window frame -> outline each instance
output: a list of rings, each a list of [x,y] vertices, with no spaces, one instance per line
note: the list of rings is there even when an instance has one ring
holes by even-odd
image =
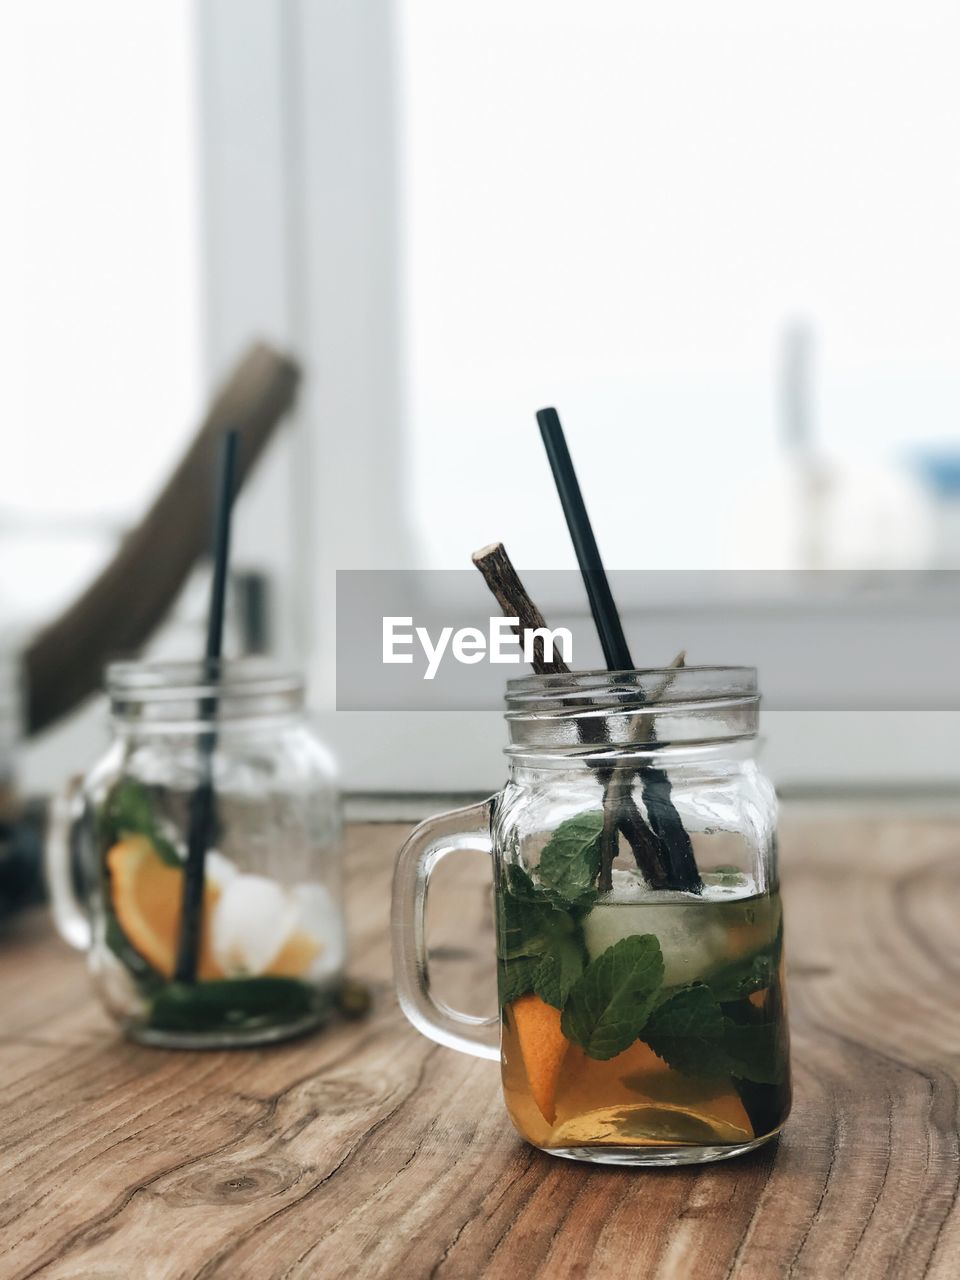
[[[414,542],[403,499],[405,413],[403,290],[409,287],[401,257],[402,113],[394,5],[333,5],[291,0],[269,5],[252,0],[197,0],[205,274],[207,369],[216,376],[247,340],[263,335],[303,359],[306,375],[297,411],[243,502],[236,553],[268,571],[275,587],[279,653],[307,666],[319,726],[341,760],[343,785],[350,791],[425,791],[494,789],[503,779],[503,724],[496,713],[335,713],[335,569],[407,567]],[[782,785],[812,786],[952,784],[960,779],[960,712],[776,712],[768,716],[770,771]],[[627,626],[645,616],[633,603],[626,611]],[[582,604],[571,612],[586,626],[590,617]]]

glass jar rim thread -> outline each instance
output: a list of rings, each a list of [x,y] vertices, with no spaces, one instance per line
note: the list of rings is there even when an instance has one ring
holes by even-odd
[[[630,754],[755,738],[758,730],[759,695],[755,668],[727,666],[693,666],[614,671],[587,671],[528,677],[507,682],[506,717],[511,741],[505,752],[512,758],[610,758]]]
[[[298,713],[304,705],[304,680],[298,675],[262,657],[172,662],[116,662],[107,667],[106,682],[112,716],[117,723],[168,729],[174,726],[186,728],[215,721],[219,723],[257,720]]]

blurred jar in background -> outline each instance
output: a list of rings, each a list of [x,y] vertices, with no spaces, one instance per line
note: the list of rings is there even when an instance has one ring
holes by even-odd
[[[26,815],[20,785],[18,758],[23,732],[23,708],[20,651],[20,638],[13,630],[0,635],[0,920],[28,904],[39,901],[41,896],[39,823],[30,820],[34,815]]]
[[[0,635],[0,830],[5,831],[12,823],[16,814],[15,793],[15,755],[21,732],[21,711],[19,691],[17,650],[7,637]]]
[[[0,916],[6,913],[9,903],[16,897],[12,878],[16,875],[12,866],[17,808],[15,797],[15,753],[20,731],[20,718],[15,656],[12,646],[0,636]]]
[[[307,1030],[325,1020],[342,981],[345,953],[339,858],[340,816],[332,760],[305,720],[303,681],[262,660],[220,663],[211,679],[204,663],[118,664],[107,670],[114,741],[73,796],[58,803],[51,822],[47,869],[55,920],[66,940],[87,950],[96,987],[108,1010],[133,1038],[148,1043],[184,1047],[228,1046],[272,1041]],[[196,981],[176,981],[185,864],[196,797],[209,777],[214,799],[205,862]]]

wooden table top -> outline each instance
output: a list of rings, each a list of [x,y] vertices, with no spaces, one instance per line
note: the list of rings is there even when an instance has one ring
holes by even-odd
[[[501,1102],[497,1065],[436,1047],[407,1025],[391,996],[388,927],[389,872],[406,825],[354,825],[345,842],[354,973],[374,984],[372,1016],[275,1049],[194,1053],[146,1049],[121,1040],[90,997],[83,961],[54,939],[42,915],[25,916],[0,936],[0,1277],[88,1280],[267,1280],[303,1277],[465,1278],[600,1277],[879,1279],[960,1276],[958,1081],[960,1077],[960,821],[881,813],[871,818],[792,816],[784,823],[782,846],[796,1096],[793,1114],[779,1142],[728,1164],[641,1172],[574,1164],[537,1152],[514,1135]],[[440,990],[470,989],[478,1012],[493,1003],[492,929],[484,858],[473,856],[447,872],[431,903]],[[482,976],[466,950],[475,937],[484,955]]]

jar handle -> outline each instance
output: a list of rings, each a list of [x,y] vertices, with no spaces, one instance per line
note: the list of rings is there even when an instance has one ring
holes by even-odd
[[[50,802],[45,847],[45,874],[54,923],[61,937],[70,945],[80,950],[88,950],[91,944],[92,934],[90,920],[77,895],[73,878],[72,837],[74,828],[82,813],[82,778],[76,777],[69,781],[61,792]]]
[[[430,878],[438,863],[453,852],[478,851],[492,855],[491,820],[495,796],[481,803],[430,818],[415,828],[398,854],[393,883],[392,918],[394,976],[400,1005],[405,1015],[417,1030],[439,1044],[482,1058],[499,1059],[499,1016],[481,1017],[454,1010],[431,992],[425,929],[425,910]]]

